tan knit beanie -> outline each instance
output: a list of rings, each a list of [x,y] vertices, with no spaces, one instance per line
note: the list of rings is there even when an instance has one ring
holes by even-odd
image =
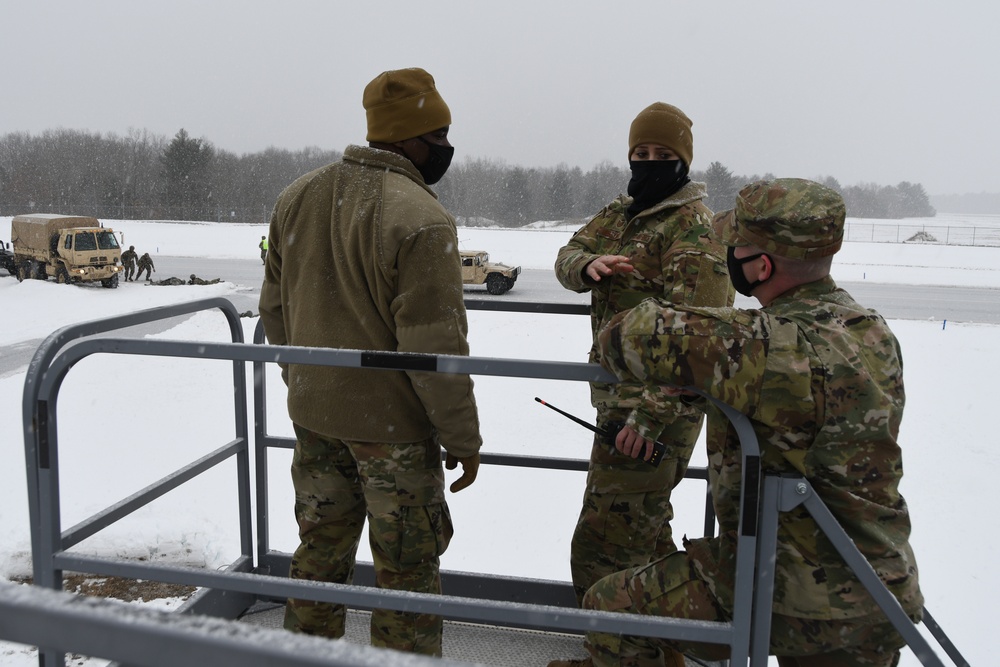
[[[692,122],[679,108],[657,101],[641,111],[631,124],[629,135],[629,159],[636,146],[648,143],[658,144],[672,149],[690,168],[693,156],[693,147]]]
[[[367,85],[363,94],[363,105],[366,110],[367,122],[367,141],[393,143],[419,136],[452,124],[450,110],[436,89],[433,77],[422,68],[408,68],[383,72]]]

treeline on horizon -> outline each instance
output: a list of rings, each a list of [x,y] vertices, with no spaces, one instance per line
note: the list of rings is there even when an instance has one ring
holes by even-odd
[[[341,158],[342,152],[311,147],[296,151],[276,148],[240,155],[218,148],[205,138],[192,138],[183,128],[171,139],[142,130],[131,130],[124,136],[58,128],[34,136],[19,131],[0,136],[0,216],[33,213],[63,213],[109,219],[222,221],[246,223],[266,223],[278,194],[298,176]],[[589,217],[626,189],[630,174],[627,165],[604,161],[587,171],[563,164],[549,168],[527,168],[488,158],[467,158],[454,163],[443,180],[434,187],[444,205],[466,226],[491,225],[516,228],[539,220],[560,220]],[[843,194],[849,217],[870,218],[930,217],[936,215],[922,184],[903,182],[894,186],[868,183],[843,187],[833,176],[814,178]],[[735,175],[720,162],[712,162],[705,171],[692,171],[691,179],[707,183],[707,205],[715,211],[731,208],[738,190],[746,183],[773,175]]]

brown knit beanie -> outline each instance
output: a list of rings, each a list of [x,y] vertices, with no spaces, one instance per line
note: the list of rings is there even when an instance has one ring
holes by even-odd
[[[452,124],[450,110],[436,89],[433,77],[422,68],[408,68],[383,72],[367,85],[363,94],[363,105],[366,110],[367,122],[367,141],[393,143],[419,136]]]
[[[689,168],[693,157],[693,147],[692,122],[679,108],[660,102],[656,102],[641,111],[631,124],[629,135],[629,159],[636,146],[648,143],[658,144],[672,149]]]

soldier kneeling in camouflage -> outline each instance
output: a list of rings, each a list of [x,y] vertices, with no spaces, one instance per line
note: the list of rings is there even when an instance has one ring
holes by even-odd
[[[880,315],[859,305],[829,277],[832,257],[842,244],[845,210],[840,194],[805,179],[782,179],[752,183],[739,192],[734,209],[714,216],[714,232],[728,248],[729,273],[737,290],[760,301],[762,309],[672,307],[651,299],[616,317],[599,335],[602,364],[622,379],[656,386],[695,387],[749,416],[760,445],[764,472],[804,474],[901,606],[915,621],[920,619],[923,603],[912,549],[907,505],[897,489],[903,470],[897,438],[904,404],[901,352],[896,338]],[[779,524],[770,649],[781,667],[896,666],[903,641],[807,512],[800,508],[783,515]],[[721,528],[719,537],[685,540],[684,550],[642,566],[607,576],[587,590],[585,608],[713,621],[731,621],[740,488],[740,444],[731,427],[720,451],[709,451],[713,497]],[[661,667],[665,647],[710,660],[726,658],[728,647],[589,632],[586,645],[592,657],[582,661],[556,661],[549,665]]]

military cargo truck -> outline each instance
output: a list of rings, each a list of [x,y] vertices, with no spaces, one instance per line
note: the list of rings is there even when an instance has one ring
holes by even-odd
[[[463,283],[476,285],[485,284],[489,293],[497,295],[505,293],[513,287],[520,272],[520,267],[513,267],[500,263],[491,263],[487,251],[460,251],[462,270]]]
[[[120,245],[112,229],[103,227],[97,219],[92,217],[51,214],[16,215],[11,222],[11,239],[17,280],[55,278],[60,284],[100,281],[103,287],[114,288],[118,286],[120,274],[123,268],[120,262]]]

